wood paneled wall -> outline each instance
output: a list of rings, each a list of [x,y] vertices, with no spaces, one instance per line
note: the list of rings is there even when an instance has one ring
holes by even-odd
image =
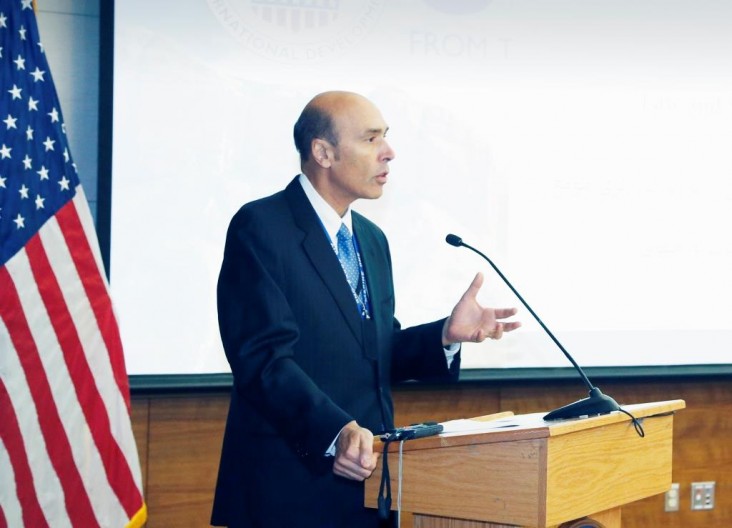
[[[732,526],[732,380],[708,379],[657,381],[595,380],[604,392],[623,404],[684,398],[688,407],[675,418],[673,481],[680,483],[681,499],[679,512],[665,513],[663,496],[652,497],[623,508],[623,528],[688,528],[712,526]],[[149,513],[148,528],[196,528],[208,526],[211,504],[228,404],[228,393],[211,392],[186,394],[133,394],[132,418],[143,470],[144,487]],[[444,420],[477,416],[508,410],[519,414],[549,410],[583,397],[583,388],[579,382],[517,382],[513,383],[463,383],[451,386],[429,387],[407,386],[395,390],[396,423],[400,425],[427,420]],[[716,509],[708,511],[690,511],[691,482],[716,481]]]

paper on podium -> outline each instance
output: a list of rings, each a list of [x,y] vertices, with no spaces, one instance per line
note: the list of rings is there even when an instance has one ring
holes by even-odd
[[[486,416],[468,419],[459,419],[443,422],[443,431],[440,435],[468,433],[477,433],[512,428],[533,427],[544,425],[541,414],[535,414],[516,416],[510,412],[505,412]]]
[[[472,419],[458,419],[440,423],[444,428],[440,434],[462,433],[475,432],[480,432],[493,430],[518,426],[512,418],[491,421],[480,421]]]

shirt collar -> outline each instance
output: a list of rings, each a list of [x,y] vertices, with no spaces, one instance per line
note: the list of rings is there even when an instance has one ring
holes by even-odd
[[[336,239],[336,235],[340,227],[344,223],[349,230],[353,235],[351,207],[349,206],[343,217],[340,217],[336,211],[329,205],[317,191],[307,177],[302,172],[299,176],[299,181],[309,201],[314,209],[330,239],[332,245]]]

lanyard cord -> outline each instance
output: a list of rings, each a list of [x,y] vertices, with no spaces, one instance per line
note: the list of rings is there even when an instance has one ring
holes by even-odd
[[[391,482],[388,464],[388,450],[389,444],[394,440],[385,439],[382,458],[382,472],[378,498],[377,502],[379,518],[386,521],[389,517],[392,501],[391,486]],[[402,488],[403,466],[403,447],[405,440],[401,439],[399,443],[398,485],[397,500],[397,527],[401,527],[401,510]]]
[[[391,494],[391,483],[388,464],[388,448],[391,441],[387,439],[388,440],[384,440],[384,445],[382,459],[382,473],[377,504],[379,517],[383,520],[388,519],[392,501]]]

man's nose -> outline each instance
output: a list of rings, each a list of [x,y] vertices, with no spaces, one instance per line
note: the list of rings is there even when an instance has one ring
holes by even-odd
[[[395,152],[386,140],[384,142],[384,150],[382,154],[382,158],[386,161],[390,161],[394,159],[395,157]]]

